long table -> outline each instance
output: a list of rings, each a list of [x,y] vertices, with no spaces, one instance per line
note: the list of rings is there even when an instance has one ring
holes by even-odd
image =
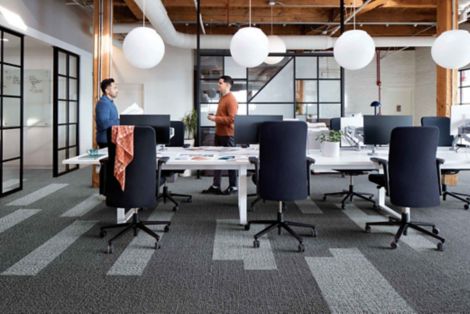
[[[247,222],[247,170],[255,168],[248,161],[249,156],[258,156],[258,149],[211,147],[202,147],[188,149],[169,147],[163,150],[156,150],[157,157],[169,157],[168,162],[163,165],[163,169],[168,170],[194,169],[199,170],[237,170],[239,174],[238,179],[238,207],[240,224],[244,226]],[[373,162],[367,150],[356,150],[349,149],[341,150],[339,158],[326,157],[322,156],[319,150],[309,150],[306,155],[316,160],[311,169],[318,173],[328,173],[338,169],[368,169],[381,171],[381,167]],[[470,170],[470,150],[452,151],[447,148],[439,148],[436,156],[445,160],[442,169],[449,169]],[[64,164],[99,165],[101,159],[107,158],[107,149],[99,150],[103,155],[99,157],[89,157],[86,153],[63,161]],[[394,217],[400,218],[400,213],[388,207],[385,203],[386,196],[385,189],[381,187],[378,191],[377,200],[378,206],[387,214]],[[378,149],[375,157],[387,159],[389,154],[387,149]],[[124,209],[118,209],[117,218],[119,222],[127,220]],[[224,157],[234,157],[228,159]]]

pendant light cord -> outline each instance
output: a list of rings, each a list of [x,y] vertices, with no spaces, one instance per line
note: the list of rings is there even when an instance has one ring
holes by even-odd
[[[251,22],[252,18],[251,13],[251,0],[249,0],[249,27],[251,27]]]
[[[451,19],[452,17],[452,30],[455,30],[455,4],[457,0],[452,0],[452,11],[451,15],[452,13]]]
[[[273,5],[270,6],[271,10],[271,35],[273,35]]]
[[[145,19],[146,4],[146,0],[143,0],[143,13],[142,11],[143,17],[143,27],[145,27],[145,21],[146,17]]]

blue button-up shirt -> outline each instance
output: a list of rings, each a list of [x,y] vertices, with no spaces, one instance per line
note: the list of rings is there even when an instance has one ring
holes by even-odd
[[[119,125],[119,115],[116,107],[114,103],[111,99],[106,96],[102,96],[96,105],[95,113],[96,123],[96,142],[102,144],[107,144],[107,129],[114,125]]]

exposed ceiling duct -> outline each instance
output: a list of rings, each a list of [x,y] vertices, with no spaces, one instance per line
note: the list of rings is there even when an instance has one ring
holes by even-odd
[[[161,0],[146,1],[145,12],[146,16],[165,42],[171,46],[188,49],[196,49],[196,35],[181,33],[176,30]],[[335,38],[328,36],[306,35],[292,36],[280,36],[289,50],[323,50],[333,48],[335,40]],[[430,47],[434,41],[434,37],[420,37],[374,37],[376,47]],[[200,43],[202,49],[229,49],[232,35],[202,35]],[[135,2],[144,12],[144,0],[135,0]]]

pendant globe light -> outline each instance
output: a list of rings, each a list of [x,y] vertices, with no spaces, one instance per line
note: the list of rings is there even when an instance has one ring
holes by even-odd
[[[336,41],[334,47],[334,57],[337,63],[342,67],[349,70],[358,70],[367,66],[372,60],[375,54],[375,44],[371,36],[366,32],[362,30],[355,30],[355,13],[354,11],[354,29],[343,33]]]
[[[268,38],[261,29],[255,27],[251,27],[251,0],[249,2],[249,26],[242,28],[235,33],[231,40],[230,47],[231,57],[240,65],[249,68],[258,66],[265,60],[269,53]]]
[[[273,5],[271,5],[271,34],[268,38],[268,47],[269,53],[286,53],[286,46],[284,42],[279,36],[273,35]],[[280,62],[285,58],[281,56],[270,56],[272,57],[267,57],[264,62],[267,64],[272,65],[276,64]]]
[[[455,12],[455,0],[452,0],[452,30],[446,31],[439,35],[437,39],[434,42],[431,51],[433,60],[440,66],[449,69],[458,69],[470,63],[470,34],[468,31],[464,30],[455,29],[455,21],[454,16]]]
[[[143,26],[135,28],[128,33],[125,38],[123,44],[123,48],[124,54],[129,63],[135,67],[142,69],[149,69],[159,64],[163,57],[165,52],[164,42],[158,33],[152,28],[145,27],[145,0],[144,0],[143,21]]]

